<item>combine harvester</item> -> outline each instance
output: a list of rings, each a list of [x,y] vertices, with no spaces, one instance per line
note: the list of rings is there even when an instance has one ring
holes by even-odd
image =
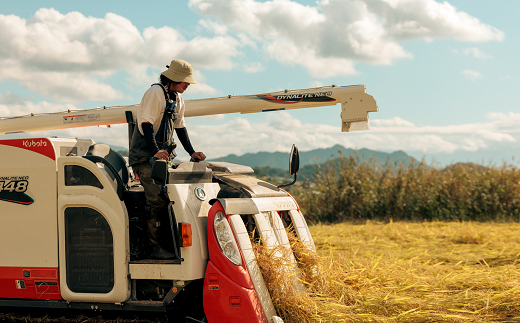
[[[296,202],[285,190],[251,176],[251,167],[226,163],[208,162],[177,162],[168,167],[166,163],[155,162],[154,178],[171,201],[169,209],[172,238],[170,249],[178,257],[167,261],[145,259],[143,251],[146,221],[144,191],[134,177],[124,158],[105,145],[95,144],[91,139],[51,138],[0,139],[0,307],[12,307],[172,312],[190,322],[282,322],[277,316],[251,246],[250,235],[254,230],[268,246],[285,245],[290,248],[285,228],[292,227],[297,238],[315,247],[306,222]],[[367,94],[364,85],[342,87],[334,86],[257,95],[236,96],[186,101],[186,117],[231,113],[251,113],[341,104],[342,131],[369,129],[367,113],[379,111],[373,97]],[[130,135],[134,127],[137,105],[133,105],[4,118],[0,118],[0,135],[36,131],[128,123]],[[299,164],[297,149],[293,149],[290,162],[291,174],[295,174]]]

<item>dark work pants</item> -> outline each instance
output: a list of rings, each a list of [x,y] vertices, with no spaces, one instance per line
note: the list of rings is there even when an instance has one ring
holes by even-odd
[[[144,189],[147,203],[146,208],[147,211],[161,211],[167,208],[169,201],[162,198],[160,194],[160,190],[159,186],[155,183],[151,177],[151,172],[152,170],[150,162],[143,162],[132,165],[134,172],[138,176],[141,183]]]
[[[161,240],[172,235],[168,231],[170,221],[169,219],[167,207],[168,207],[169,201],[161,197],[159,185],[155,184],[151,176],[151,164],[148,162],[144,162],[132,165],[134,172],[138,177],[144,189],[147,203],[145,207],[148,217],[147,221],[148,237],[152,245],[162,244]],[[162,227],[160,230],[161,225],[162,223]]]

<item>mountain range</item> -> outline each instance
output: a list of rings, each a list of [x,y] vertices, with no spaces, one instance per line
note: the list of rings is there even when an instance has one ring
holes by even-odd
[[[366,149],[362,149],[356,150],[344,147],[340,145],[336,145],[332,147],[321,149],[316,149],[308,151],[300,151],[300,166],[319,164],[338,158],[342,155],[346,157],[350,156],[357,157],[362,161],[368,161],[372,159],[379,163],[384,163],[389,159],[396,164],[402,163],[407,166],[412,162],[417,164],[417,161],[403,151],[397,151],[390,153],[383,152]],[[287,171],[289,164],[289,152],[259,152],[257,153],[249,153],[239,156],[232,154],[220,158],[212,159],[212,161],[219,161],[251,166],[249,167],[264,167],[279,168]]]
[[[300,169],[298,173],[299,178],[308,179],[312,180],[316,170],[325,164],[334,164],[336,160],[343,156],[347,157],[352,156],[360,162],[367,161],[374,161],[378,163],[383,163],[390,161],[397,165],[402,163],[406,166],[420,162],[407,154],[403,151],[396,151],[389,153],[365,149],[356,150],[338,145],[332,147],[299,152],[300,158]],[[256,176],[260,178],[265,177],[273,180],[291,177],[289,174],[289,152],[260,152],[256,153],[248,153],[239,156],[232,154],[222,157],[209,160],[216,162],[227,162],[235,164],[246,165],[253,168]],[[128,151],[121,147],[111,147],[124,156],[128,156]]]

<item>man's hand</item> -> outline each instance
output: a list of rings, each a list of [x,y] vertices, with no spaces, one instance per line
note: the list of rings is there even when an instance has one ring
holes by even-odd
[[[165,150],[160,150],[153,156],[156,157],[158,159],[162,159],[167,161],[168,163],[169,159],[169,153]]]
[[[202,161],[206,159],[206,157],[203,152],[196,152],[191,155],[191,157],[194,159],[198,159],[196,160]]]

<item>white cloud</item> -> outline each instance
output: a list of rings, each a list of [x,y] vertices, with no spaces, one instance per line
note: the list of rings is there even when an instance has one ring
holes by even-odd
[[[483,78],[482,74],[480,72],[471,70],[465,70],[461,73],[465,76],[471,80],[475,81],[476,80]]]
[[[188,88],[185,93],[188,94],[199,94],[214,95],[217,93],[217,89],[214,88],[205,83],[206,79],[204,75],[198,70],[195,70],[193,74],[194,77],[198,84],[190,85]]]
[[[467,48],[464,50],[464,54],[467,55],[473,56],[476,58],[487,58],[492,57],[486,54],[476,47],[471,47],[473,48]]]
[[[121,91],[116,90],[111,86],[101,81],[96,73],[87,73],[46,71],[36,70],[29,71],[26,66],[21,66],[18,62],[0,70],[0,79],[4,78],[17,82],[23,86],[41,95],[52,98],[59,102],[69,102],[78,103],[88,99],[93,100],[110,101],[126,97]]]
[[[174,58],[184,58],[194,65],[195,70],[208,69],[229,69],[233,67],[232,57],[238,54],[237,47],[240,43],[232,36],[220,35],[210,38],[197,36],[190,40],[186,39],[175,29],[168,27],[157,28],[153,27],[146,28],[142,34],[128,19],[109,12],[104,18],[86,17],[77,11],[63,14],[53,9],[39,9],[31,19],[26,20],[14,15],[0,15],[0,65],[0,81],[5,79],[17,82],[24,87],[57,101],[76,102],[87,100],[108,101],[125,98],[124,94],[107,83],[107,78],[119,71],[126,71],[130,84],[147,84],[151,76],[146,73],[151,67],[157,75]],[[201,84],[198,91],[202,93],[215,93],[210,86]]]
[[[412,151],[418,151],[429,154],[436,153],[452,153],[456,151],[475,151],[481,149],[495,148],[501,145],[505,147],[512,146],[520,147],[520,131],[517,130],[517,126],[520,121],[520,113],[511,113],[507,114],[495,113],[487,116],[489,121],[484,123],[442,126],[416,126],[409,122],[399,118],[395,118],[403,121],[396,123],[390,120],[377,120],[371,121],[372,129],[368,133],[375,136],[391,137],[397,139],[389,144],[387,149],[378,142],[373,148]]]
[[[387,119],[378,119],[370,121],[371,126],[372,125],[384,127],[392,127],[390,126],[399,127],[412,127],[416,126],[412,123],[403,119],[398,117],[393,117],[395,118]]]
[[[7,100],[2,100],[10,96],[7,94],[4,96],[0,96],[0,117],[10,117],[28,115],[32,113],[34,114],[45,113],[50,113],[71,110],[77,110],[76,106],[71,104],[57,104],[44,101],[36,103],[26,101],[22,102],[16,101],[10,102]]]
[[[501,41],[504,37],[504,33],[494,27],[484,24],[477,19],[451,5],[447,1],[439,2],[432,0],[367,0],[367,5],[382,17],[386,18],[385,25],[397,39],[402,40],[415,39],[427,37],[434,38],[452,38],[463,41],[480,42],[495,40]]]
[[[481,22],[477,19],[445,2],[440,3],[433,0],[322,0],[317,2],[317,6],[310,6],[287,0],[262,1],[248,0],[190,0],[189,5],[191,9],[211,22],[216,21],[229,27],[229,32],[248,35],[251,40],[258,42],[269,57],[283,64],[297,64],[306,68],[312,76],[321,78],[356,73],[354,62],[363,61],[375,64],[392,64],[395,60],[413,57],[398,42],[415,39],[423,39],[429,41],[436,38],[450,38],[470,42],[501,41],[504,37],[504,33],[496,28]]]
[[[199,25],[208,30],[218,35],[226,35],[228,31],[227,25],[226,27],[225,25],[215,22],[216,21],[206,20],[203,19],[199,21]]]
[[[117,125],[111,125],[110,128],[94,126],[51,131],[35,132],[30,134],[31,136],[40,137],[56,136],[73,137],[84,139],[91,139],[96,143],[104,143],[114,147],[114,146],[121,147],[128,150],[128,128],[126,124],[119,124]],[[19,137],[26,137],[26,134],[16,136]]]
[[[311,81],[310,84],[311,87],[320,87],[324,86],[324,83],[320,81],[314,80],[315,81]]]
[[[248,64],[244,67],[244,71],[247,73],[253,73],[251,74],[257,73],[264,70],[264,68],[260,62],[253,62]]]
[[[501,151],[520,151],[520,131],[517,126],[520,122],[520,113],[489,113],[487,122],[444,126],[418,126],[407,120],[397,117],[390,119],[371,119],[371,130],[347,133],[342,133],[339,126],[303,123],[285,111],[265,113],[263,119],[253,122],[238,116],[226,122],[217,122],[207,125],[197,125],[190,122],[191,118],[187,119],[189,134],[195,149],[202,151],[211,159],[231,154],[239,155],[261,151],[288,151],[292,144],[296,144],[301,151],[330,147],[338,143],[349,148],[367,148],[375,150],[390,151],[402,150],[410,154],[451,154],[468,152]],[[35,136],[66,136],[92,139],[96,142],[122,147],[128,147],[127,130],[126,125],[114,125],[109,129],[90,127],[5,136],[5,138]],[[31,103],[8,105],[0,104],[0,113],[7,115],[19,115],[33,113],[62,111],[76,108],[71,105],[57,105],[46,102],[35,104]],[[179,147],[178,155],[182,158],[188,156]],[[224,115],[218,115],[212,120],[225,120]]]
[[[398,42],[414,39],[452,38],[465,41],[479,42],[503,39],[504,34],[496,28],[485,24],[445,2],[439,3],[433,0],[321,0],[314,6],[303,5],[291,0],[260,1],[250,0],[189,0],[191,9],[205,18],[199,21],[199,31],[206,30],[214,34],[210,37],[195,36],[189,40],[176,29],[169,27],[148,27],[141,32],[127,18],[109,12],[104,18],[88,17],[78,12],[61,13],[53,9],[39,9],[31,19],[23,19],[15,15],[0,15],[0,81],[9,80],[57,102],[79,103],[86,100],[109,101],[128,98],[122,87],[114,88],[108,78],[122,71],[128,75],[125,86],[134,89],[156,81],[157,76],[174,57],[188,60],[199,74],[201,70],[230,69],[240,67],[234,61],[234,57],[244,57],[241,52],[245,47],[262,51],[267,58],[274,59],[283,64],[303,66],[316,78],[325,78],[339,75],[356,74],[355,62],[363,61],[375,64],[391,64],[399,59],[412,57]],[[190,92],[213,95],[218,90],[200,81]],[[246,73],[256,73],[265,68],[258,62],[245,62],[241,64]],[[476,48],[468,48],[467,53],[481,58],[486,55]]]
[[[371,120],[371,130],[347,133],[341,133],[340,127],[315,124],[303,124],[289,113],[284,111],[266,114],[263,121],[255,122],[250,122],[240,117],[220,125],[195,125],[189,126],[190,137],[196,149],[203,150],[211,159],[233,153],[239,155],[250,152],[267,151],[285,151],[294,143],[303,151],[319,148],[324,148],[339,144],[351,148],[366,148],[387,151],[403,150],[409,153],[429,154],[465,152],[499,148],[504,150],[511,149],[520,149],[520,132],[517,127],[520,122],[520,113],[500,114],[502,113],[489,114],[487,122],[482,123],[444,126],[418,126],[406,120],[397,117],[390,119],[377,119]]]
[[[204,119],[209,120],[224,120],[225,118],[225,114],[217,114],[215,115],[200,116],[199,115],[198,120]]]
[[[217,89],[216,89],[212,87],[207,84],[202,83],[198,83],[194,85],[191,85],[185,93],[188,94],[197,94],[214,95],[217,93]]]
[[[22,96],[16,94],[11,91],[7,91],[3,96],[0,92],[0,104],[18,104],[24,102],[24,100]]]

